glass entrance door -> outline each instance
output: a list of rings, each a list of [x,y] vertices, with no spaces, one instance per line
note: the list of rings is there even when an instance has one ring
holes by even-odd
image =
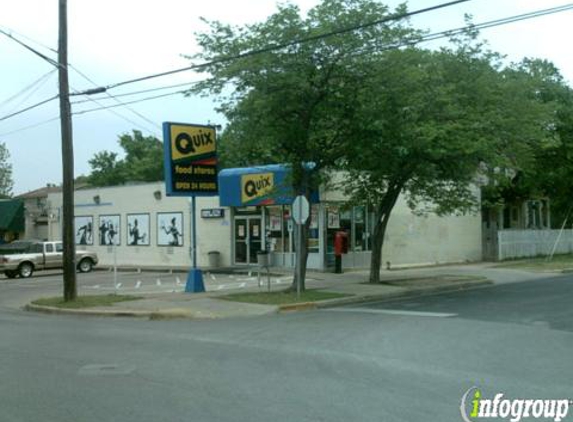
[[[257,252],[261,250],[262,246],[262,235],[261,218],[257,216],[249,217],[235,217],[235,228],[234,232],[235,236],[235,264],[257,264]]]

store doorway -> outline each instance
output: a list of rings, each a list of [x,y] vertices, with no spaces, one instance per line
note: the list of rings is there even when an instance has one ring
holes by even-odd
[[[262,231],[261,216],[256,216],[240,217],[236,216],[234,221],[235,225],[234,234],[234,264],[257,264],[257,254],[262,248]]]

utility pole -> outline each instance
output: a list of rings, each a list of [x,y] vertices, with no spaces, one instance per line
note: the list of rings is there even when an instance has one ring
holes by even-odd
[[[62,149],[63,179],[63,225],[64,301],[74,301],[77,296],[75,252],[74,219],[74,165],[71,108],[69,98],[67,43],[67,0],[59,0],[59,39],[58,54],[60,110]]]

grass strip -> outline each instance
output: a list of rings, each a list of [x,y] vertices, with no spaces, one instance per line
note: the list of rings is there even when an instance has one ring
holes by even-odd
[[[76,309],[96,307],[106,306],[110,306],[115,303],[127,301],[139,300],[141,297],[122,295],[110,294],[106,295],[78,296],[74,301],[65,302],[62,297],[42,298],[33,301],[32,304],[42,306],[54,307],[66,309]]]
[[[287,291],[271,292],[237,293],[218,297],[216,298],[232,301],[240,302],[272,305],[293,304],[298,303],[313,302],[346,297],[353,295],[348,294],[338,293],[321,290],[306,290],[300,294],[300,298],[297,298],[296,292]]]
[[[558,270],[573,269],[573,254],[564,254],[562,255],[554,255],[552,259],[548,260],[547,257],[541,257],[523,260],[510,260],[504,261],[496,265],[496,267],[505,268],[525,269],[536,270]]]

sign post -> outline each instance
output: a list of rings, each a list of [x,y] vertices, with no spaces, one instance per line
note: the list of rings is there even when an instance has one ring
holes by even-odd
[[[292,205],[292,213],[293,219],[297,225],[297,246],[296,251],[297,273],[297,299],[300,299],[302,275],[303,274],[302,267],[302,245],[303,247],[302,230],[303,226],[309,218],[310,210],[309,202],[305,196],[299,194],[295,199]]]
[[[185,292],[205,292],[202,273],[197,264],[196,196],[218,196],[218,179],[216,137],[215,127],[180,123],[163,122],[164,150],[164,164],[167,196],[184,196],[191,197],[192,247],[192,256],[193,266],[188,275]]]

